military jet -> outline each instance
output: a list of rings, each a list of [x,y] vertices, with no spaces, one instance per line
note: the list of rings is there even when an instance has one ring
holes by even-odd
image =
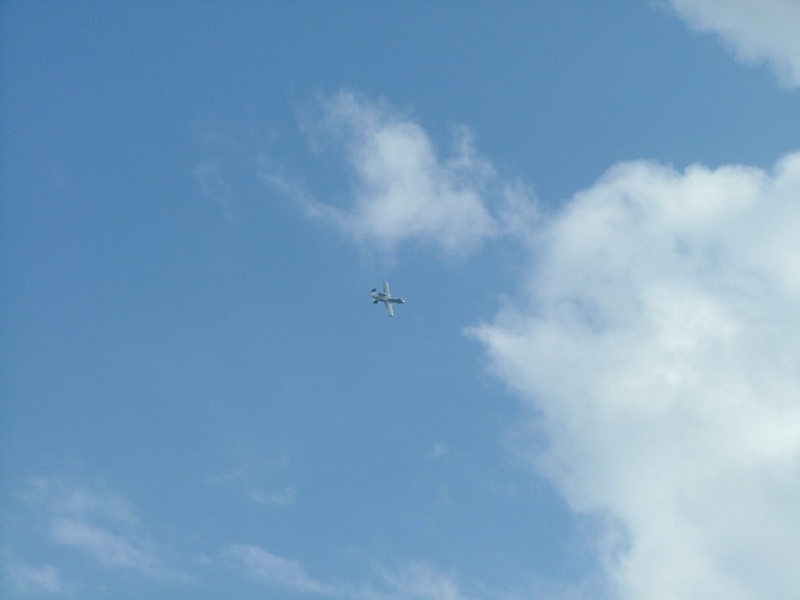
[[[371,296],[373,300],[373,304],[376,304],[380,302],[384,303],[387,309],[389,316],[394,316],[393,308],[392,304],[405,304],[404,300],[399,298],[395,298],[391,296],[388,282],[384,281],[383,284],[383,291],[379,293],[375,287],[371,291]]]

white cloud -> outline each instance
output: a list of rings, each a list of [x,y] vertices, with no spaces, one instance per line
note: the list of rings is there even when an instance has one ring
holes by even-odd
[[[739,60],[749,64],[767,62],[775,69],[782,81],[791,86],[800,86],[800,9],[800,3],[795,0],[727,0],[723,2],[716,0],[669,0],[673,8],[697,30],[716,32],[731,47]]]
[[[56,543],[82,551],[94,558],[100,564],[113,567],[133,568],[145,572],[151,572],[156,570],[157,561],[155,557],[147,548],[148,543],[140,539],[128,537],[122,534],[114,533],[100,527],[71,519],[58,518],[51,523],[51,532],[52,538]]]
[[[450,449],[445,443],[441,442],[436,442],[426,456],[433,459],[440,459],[448,457],[450,454]]]
[[[295,591],[309,592],[326,595],[333,593],[333,588],[312,578],[298,561],[281,557],[267,552],[257,546],[241,544],[232,544],[225,548],[222,558],[244,568],[251,577],[268,584],[282,586]]]
[[[230,565],[242,569],[252,578],[271,587],[329,597],[363,600],[466,600],[452,574],[439,572],[425,563],[413,562],[397,566],[393,569],[383,568],[378,570],[378,583],[358,584],[350,582],[324,582],[312,577],[299,561],[272,554],[255,545],[241,544],[231,544],[222,552],[222,559]]]
[[[388,591],[375,595],[367,594],[366,598],[379,598],[397,600],[465,600],[465,597],[460,590],[453,575],[440,572],[423,563],[414,562],[392,571],[382,569],[381,574]]]
[[[800,153],[784,157],[771,172],[744,166],[728,166],[713,170],[694,165],[683,172],[645,161],[618,165],[547,221],[540,218],[527,188],[503,182],[489,163],[475,154],[470,136],[463,136],[451,160],[440,160],[422,127],[385,105],[344,92],[326,104],[320,131],[343,144],[356,179],[354,204],[337,208],[301,195],[307,210],[341,225],[353,238],[391,248],[408,240],[435,243],[447,251],[474,247],[501,233],[518,236],[534,248],[526,297],[500,313],[493,322],[471,330],[485,345],[495,372],[532,407],[548,437],[548,449],[536,458],[576,511],[596,515],[609,524],[600,546],[613,590],[625,600],[793,598],[800,582],[794,559],[800,550],[800,368]],[[361,592],[364,598],[451,598],[460,594],[454,586],[404,586],[405,596],[392,593],[390,588]],[[308,576],[295,570],[298,582]]]
[[[222,170],[219,161],[211,160],[204,160],[194,168],[193,175],[202,195],[211,200],[219,206],[226,220],[230,221],[234,221],[232,206],[232,202],[234,194],[233,189],[229,182],[223,176]]]
[[[150,539],[127,501],[117,495],[85,489],[58,478],[39,477],[31,480],[23,495],[30,506],[38,510],[51,542],[59,546],[70,548],[88,556],[98,564],[107,567],[132,569],[146,575],[164,579],[181,579],[185,577],[166,567],[156,548],[156,544]]]
[[[529,200],[530,191],[512,182],[502,182],[491,164],[476,152],[472,133],[466,128],[456,129],[450,158],[441,158],[430,138],[420,125],[385,102],[374,102],[351,92],[342,92],[322,103],[323,117],[308,127],[314,145],[321,147],[329,144],[344,155],[353,178],[353,198],[343,206],[320,202],[305,191],[304,186],[291,182],[284,176],[262,164],[262,180],[281,192],[291,196],[312,216],[334,223],[355,240],[390,251],[405,242],[428,244],[439,248],[449,255],[465,255],[486,240],[506,231],[519,229],[536,216],[533,210],[521,211],[521,202]]]
[[[294,504],[297,494],[295,487],[290,485],[278,485],[275,481],[283,478],[283,473],[289,466],[289,459],[285,456],[270,457],[259,454],[248,444],[242,444],[232,450],[232,457],[227,460],[233,464],[216,470],[214,474],[209,477],[209,483],[224,486],[239,493],[248,500],[257,504],[276,507],[287,507]]]
[[[290,486],[282,489],[269,491],[254,489],[248,492],[247,497],[254,503],[265,505],[286,507],[294,503],[296,495],[296,490]]]
[[[551,221],[542,225],[525,299],[472,331],[485,345],[494,371],[534,409],[549,440],[549,447],[537,460],[576,510],[607,517],[611,525],[604,555],[619,598],[634,600],[795,598],[800,585],[796,559],[800,550],[800,332],[800,153],[783,158],[771,173],[735,165],[714,170],[694,166],[682,173],[644,161],[618,165],[590,189],[580,193]]]
[[[463,136],[453,159],[442,161],[421,126],[386,106],[344,92],[327,103],[320,130],[344,146],[355,177],[355,202],[345,207],[323,205],[303,194],[302,201],[309,210],[338,223],[356,239],[392,247],[409,240],[436,243],[447,251],[474,247],[493,236],[513,234],[532,245],[534,258],[525,298],[473,332],[485,345],[495,371],[535,410],[550,445],[537,459],[576,511],[596,515],[608,523],[607,537],[600,544],[612,588],[625,600],[691,598],[791,598],[800,584],[793,559],[800,550],[800,388],[800,153],[785,157],[771,172],[744,166],[728,166],[713,170],[694,165],[683,172],[645,161],[618,165],[547,221],[539,217],[529,189],[502,181],[490,164],[475,154],[470,136]],[[429,597],[447,598],[453,588],[444,585]],[[393,597],[389,590],[372,591],[363,597]],[[467,225],[459,220],[466,209],[472,216]],[[428,597],[416,593],[406,585],[407,597]]]
[[[64,583],[60,570],[53,565],[47,564],[37,567],[26,564],[15,563],[8,561],[5,567],[5,575],[15,593],[22,595],[37,595],[41,593],[56,594],[62,594],[67,588]]]

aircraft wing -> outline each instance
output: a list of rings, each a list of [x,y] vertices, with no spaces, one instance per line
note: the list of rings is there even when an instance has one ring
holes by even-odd
[[[393,308],[392,303],[387,301],[385,303],[389,316],[394,316]]]
[[[387,281],[384,281],[383,284],[383,293],[385,294],[387,298],[391,296],[390,295],[389,285]]]

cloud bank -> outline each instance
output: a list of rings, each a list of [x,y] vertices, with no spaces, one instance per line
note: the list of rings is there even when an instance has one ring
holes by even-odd
[[[800,4],[795,0],[729,0],[722,2],[715,0],[669,0],[673,9],[697,30],[715,32],[730,46],[739,60],[748,64],[769,63],[785,84],[794,87],[800,86]]]
[[[610,528],[604,549],[607,568],[620,598],[636,600],[695,598],[723,599],[794,598],[800,586],[796,560],[800,550],[800,314],[800,152],[782,159],[771,173],[735,165],[713,170],[695,166],[682,173],[653,163],[637,162],[615,166],[595,186],[576,195],[560,214],[542,227],[534,266],[530,270],[525,301],[471,331],[484,345],[493,370],[534,410],[549,447],[535,458],[576,511],[608,517]]]

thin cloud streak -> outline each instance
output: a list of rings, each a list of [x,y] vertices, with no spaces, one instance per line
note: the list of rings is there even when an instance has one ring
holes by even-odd
[[[27,564],[13,562],[6,556],[6,564],[4,568],[4,575],[13,591],[22,596],[35,596],[43,593],[50,594],[64,594],[67,590],[60,570],[51,564],[47,564],[37,567]]]
[[[223,176],[219,161],[205,160],[195,167],[193,171],[193,175],[201,194],[218,205],[226,220],[230,222],[234,221],[232,206],[232,201],[234,194],[232,186],[227,182]]]
[[[376,595],[364,595],[365,600],[379,599],[396,600],[404,599],[413,600],[466,600],[452,574],[438,572],[427,565],[417,561],[393,570],[381,570],[381,576],[387,590]]]
[[[146,576],[164,580],[185,580],[187,576],[168,567],[157,547],[147,534],[127,501],[117,495],[85,489],[58,478],[38,477],[31,480],[22,495],[28,505],[46,525],[46,532],[52,544],[77,551],[89,557],[97,564],[103,567],[134,570]]]
[[[248,492],[247,496],[252,502],[264,505],[286,507],[294,503],[296,495],[296,490],[290,487],[275,491],[268,491],[255,489]]]
[[[294,591],[326,595],[335,594],[335,589],[312,578],[298,561],[281,557],[267,552],[257,546],[244,544],[231,544],[225,548],[222,554],[223,560],[235,564],[244,569],[247,574],[257,580],[267,584],[288,589]]]
[[[279,507],[287,507],[294,504],[297,494],[296,488],[291,485],[279,485],[276,481],[284,478],[284,472],[290,464],[286,456],[269,457],[258,454],[245,447],[234,449],[234,465],[216,470],[208,479],[211,484],[228,488],[240,494],[248,500],[260,505]]]
[[[69,519],[55,519],[51,524],[50,529],[53,540],[58,544],[79,550],[89,555],[102,565],[113,567],[133,568],[144,573],[157,571],[157,560],[153,554],[146,549],[147,542],[126,537],[86,523]]]
[[[382,567],[378,572],[379,584],[356,585],[344,582],[327,583],[312,577],[299,561],[272,554],[257,546],[246,544],[231,544],[224,549],[221,556],[223,562],[234,568],[241,569],[254,580],[272,588],[327,597],[367,600],[467,600],[460,590],[453,575],[440,572],[421,562],[413,562],[390,569]]]

